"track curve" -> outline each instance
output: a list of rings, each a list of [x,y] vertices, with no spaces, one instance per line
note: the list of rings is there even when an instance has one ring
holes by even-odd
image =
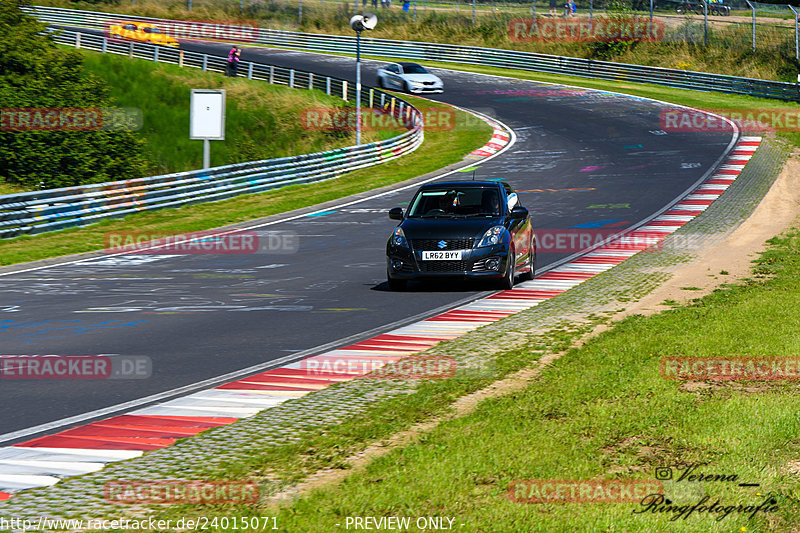
[[[116,257],[0,276],[0,345],[4,354],[98,354],[147,355],[153,359],[153,377],[138,381],[0,381],[0,433],[9,434],[45,423],[57,429],[58,420],[168,391],[250,366],[280,360],[383,329],[408,317],[425,315],[482,293],[484,287],[450,285],[393,294],[385,289],[384,243],[394,225],[385,211],[410,199],[413,187],[306,216],[271,223],[266,229],[300,234],[300,249],[292,255],[215,255],[151,256],[149,262]],[[477,163],[480,179],[505,179],[520,192],[537,228],[612,227],[617,230],[633,226],[659,212],[716,166],[730,147],[733,133],[665,133],[660,130],[660,111],[672,105],[610,93],[436,69],[448,91],[434,99],[490,114],[516,131],[517,144],[493,160]],[[246,49],[242,58],[352,79],[353,59],[266,49]],[[229,48],[223,44],[183,44],[188,49],[223,55]],[[540,268],[564,258],[567,253],[539,255]],[[376,62],[365,61],[365,84],[373,85]],[[23,437],[1,441],[10,445]]]

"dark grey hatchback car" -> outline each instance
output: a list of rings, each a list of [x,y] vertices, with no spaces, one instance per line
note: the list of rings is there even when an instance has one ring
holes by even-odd
[[[390,237],[386,247],[388,284],[391,290],[403,290],[408,280],[447,278],[492,280],[499,288],[512,289],[517,274],[523,279],[532,279],[535,273],[536,241],[528,210],[520,204],[518,196],[507,183],[490,181],[455,181],[426,184],[420,187],[413,198],[406,213],[399,207],[389,210],[390,218],[401,221]]]

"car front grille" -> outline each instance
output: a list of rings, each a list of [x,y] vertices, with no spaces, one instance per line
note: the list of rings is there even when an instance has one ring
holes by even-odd
[[[473,248],[475,240],[473,237],[468,239],[413,239],[411,241],[413,249],[420,251],[456,250],[468,250]],[[438,245],[442,241],[446,242],[446,246],[442,248]]]
[[[463,261],[424,261],[420,262],[420,271],[423,272],[450,273],[458,273],[467,271],[467,262],[462,260]]]

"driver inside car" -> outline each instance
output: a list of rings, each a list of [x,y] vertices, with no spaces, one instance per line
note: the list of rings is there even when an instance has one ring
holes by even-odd
[[[453,214],[455,211],[455,209],[458,205],[458,198],[456,194],[451,191],[446,194],[442,195],[439,199],[438,203],[438,207],[432,209],[427,213],[438,213]]]
[[[487,214],[498,215],[500,211],[500,203],[499,198],[496,191],[492,190],[487,190],[482,192],[481,207],[481,212]]]

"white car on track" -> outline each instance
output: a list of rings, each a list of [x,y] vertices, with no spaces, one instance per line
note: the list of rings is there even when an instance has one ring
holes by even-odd
[[[377,70],[377,83],[380,88],[399,90],[414,94],[433,93],[443,93],[443,83],[441,79],[427,71],[423,66],[415,63],[403,62],[399,63],[391,63]]]

